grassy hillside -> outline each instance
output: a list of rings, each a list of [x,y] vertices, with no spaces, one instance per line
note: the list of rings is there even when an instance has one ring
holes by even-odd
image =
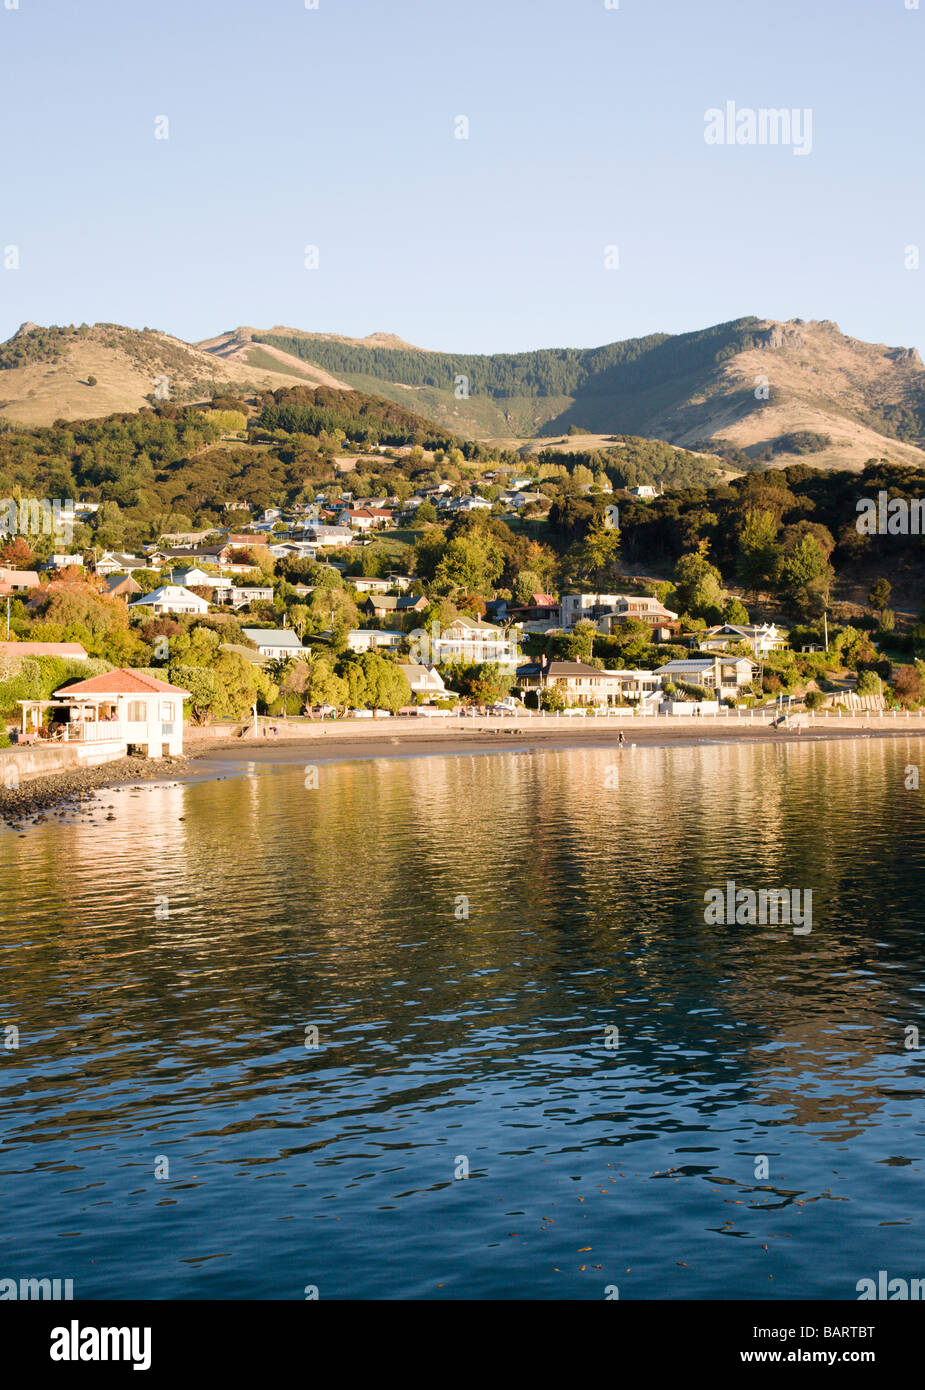
[[[683,335],[654,334],[592,349],[554,349],[486,356],[424,351],[377,336],[376,343],[299,332],[293,329],[251,330],[251,352],[269,350],[324,371],[349,385],[400,401],[413,394],[415,410],[447,427],[483,439],[557,435],[575,426],[602,434],[615,432],[660,438],[684,446],[721,442],[759,458],[779,437],[807,431],[828,437],[829,443],[814,461],[820,467],[859,469],[871,458],[887,456],[910,466],[925,467],[925,373],[915,351],[868,344],[846,337],[834,323],[779,323],[748,317]],[[787,466],[798,455],[775,454],[775,466]],[[467,379],[468,397],[457,395],[458,378]]]
[[[281,386],[292,379],[271,357],[258,365],[225,360],[154,329],[132,330],[118,325],[102,324],[45,328],[25,323],[15,336],[0,347],[0,417],[22,424],[47,425],[57,420],[100,418],[119,412],[134,411],[155,401],[157,391],[167,391],[169,400],[180,404],[207,400],[216,390],[241,394]]]

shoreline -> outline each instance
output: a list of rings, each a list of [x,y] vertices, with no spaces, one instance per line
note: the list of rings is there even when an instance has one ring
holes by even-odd
[[[268,766],[298,763],[325,763],[390,758],[449,756],[502,751],[531,752],[619,748],[619,728],[510,729],[506,728],[430,729],[411,738],[379,731],[359,735],[331,731],[333,736],[323,739],[287,738],[254,740],[238,738],[188,738],[184,755],[160,761],[134,756],[89,768],[71,769],[30,778],[13,789],[0,788],[0,825],[23,834],[25,825],[47,822],[50,812],[61,818],[72,812],[87,814],[100,810],[98,794],[141,783],[206,781],[226,776],[229,763],[254,763]],[[685,747],[740,743],[806,744],[863,738],[884,739],[925,735],[925,727],[888,728],[864,727],[798,730],[774,729],[765,724],[746,728],[624,727],[625,751],[633,747]]]

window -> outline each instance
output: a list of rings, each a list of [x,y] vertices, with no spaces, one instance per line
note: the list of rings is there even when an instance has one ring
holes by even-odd
[[[146,722],[147,717],[146,708],[146,702],[142,700],[134,700],[128,702],[127,709],[127,718],[129,722]]]
[[[162,720],[172,720],[174,717],[174,705],[173,701],[166,700],[161,702],[161,711],[160,716]]]

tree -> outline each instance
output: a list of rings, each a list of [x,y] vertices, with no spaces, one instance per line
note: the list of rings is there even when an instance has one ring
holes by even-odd
[[[781,568],[781,581],[786,596],[792,608],[801,615],[809,615],[820,612],[827,602],[834,573],[816,536],[812,534],[804,534],[790,551],[784,555]]]
[[[749,615],[747,610],[737,597],[728,597],[723,606],[723,622],[740,626],[749,623]]]
[[[527,604],[533,594],[543,592],[543,584],[539,575],[533,570],[524,569],[519,571],[514,580],[513,591],[515,599],[521,604]]]
[[[676,565],[673,577],[676,592],[675,599],[681,611],[693,617],[700,617],[709,622],[714,622],[721,618],[723,597],[722,578],[720,570],[699,553],[688,553],[680,558]]]
[[[893,688],[897,697],[904,706],[910,706],[920,702],[925,691],[925,683],[917,666],[903,665],[898,668],[893,681]]]
[[[490,594],[492,587],[504,568],[504,557],[499,545],[488,532],[478,533],[470,532],[456,536],[449,541],[434,574],[434,587],[437,593],[450,594],[459,589],[480,594]]]
[[[617,574],[617,561],[620,550],[620,531],[615,527],[608,527],[602,517],[594,520],[590,526],[583,542],[583,561],[588,578],[593,582],[605,584]]]
[[[19,536],[7,542],[0,552],[0,561],[5,566],[12,568],[29,568],[35,563],[35,556],[25,540]]]
[[[595,638],[598,634],[595,624],[589,620],[583,619],[576,624],[566,641],[566,651],[570,660],[589,661],[593,654],[593,647]]]
[[[782,556],[782,551],[777,542],[778,523],[773,514],[765,510],[749,510],[738,539],[737,572],[744,587],[758,599],[761,593],[772,588],[779,574]]]
[[[424,501],[419,505],[415,511],[415,521],[419,523],[430,524],[436,523],[438,519],[437,511],[433,504],[428,501]]]
[[[330,705],[339,707],[347,703],[348,691],[346,682],[339,676],[335,674],[329,661],[319,656],[311,663],[304,693],[307,701],[313,705]]]
[[[374,652],[367,652],[360,657],[360,663],[364,670],[367,688],[366,701],[369,707],[390,709],[393,713],[411,702],[411,688],[406,676],[396,663]]]
[[[888,607],[892,591],[891,583],[882,576],[876,580],[871,589],[868,598],[869,606],[881,615]]]

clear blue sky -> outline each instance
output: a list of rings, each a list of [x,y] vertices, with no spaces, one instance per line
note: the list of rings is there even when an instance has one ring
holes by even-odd
[[[925,349],[922,314],[925,277],[925,9],[906,10],[906,0],[624,0],[612,11],[600,0],[320,0],[316,11],[300,0],[75,0],[0,0],[0,247],[19,247],[20,269],[0,271],[0,338],[29,318],[41,323],[109,321],[160,328],[194,341],[234,326],[285,324],[358,336],[384,329],[425,347],[467,351],[594,345],[649,332],[687,330],[744,315],[835,319],[851,336]],[[782,146],[708,146],[703,113],[729,101],[740,107],[812,108],[814,148],[805,158]],[[922,247],[922,270],[904,270],[904,247]],[[606,245],[619,246],[620,269],[604,270]],[[319,269],[304,269],[305,245],[319,246]],[[453,138],[458,115],[470,119],[470,139]],[[169,117],[169,139],[154,139],[156,116]]]

